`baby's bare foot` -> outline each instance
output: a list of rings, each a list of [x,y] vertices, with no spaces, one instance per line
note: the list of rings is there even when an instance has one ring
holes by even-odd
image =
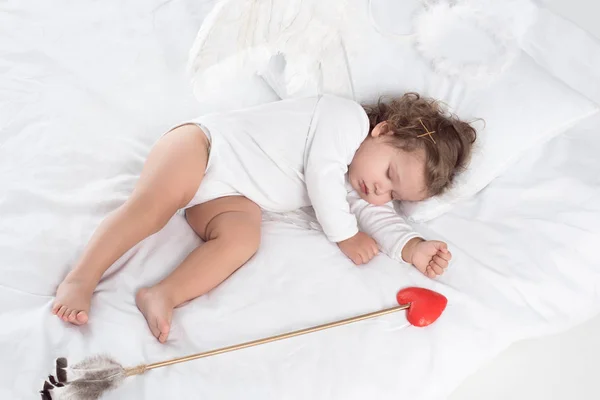
[[[169,335],[173,306],[164,294],[157,287],[151,288],[143,288],[138,291],[136,295],[136,304],[138,308],[143,314],[152,333],[161,343],[165,343]]]
[[[67,276],[63,282],[58,287],[54,303],[52,309],[52,313],[56,315],[64,321],[77,325],[82,325],[87,323],[91,299],[92,295],[97,283],[89,280],[71,277]]]

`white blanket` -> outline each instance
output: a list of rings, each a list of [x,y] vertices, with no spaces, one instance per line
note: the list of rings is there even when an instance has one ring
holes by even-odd
[[[449,297],[448,309],[437,323],[425,329],[412,328],[400,314],[312,335],[153,371],[127,381],[105,399],[153,399],[176,398],[236,399],[433,399],[444,398],[464,377],[515,340],[565,329],[600,311],[600,268],[597,252],[600,235],[599,119],[590,120],[533,152],[475,198],[433,222],[415,227],[426,236],[448,241],[455,257],[448,273],[435,282],[383,256],[358,269],[319,232],[280,222],[266,222],[260,253],[216,290],[176,310],[169,343],[161,345],[152,337],[133,300],[136,288],[154,283],[172,270],[199,241],[180,215],[175,216],[165,229],[132,249],[109,270],[93,297],[90,323],[82,328],[65,324],[49,313],[54,291],[103,217],[127,199],[153,142],[176,122],[200,114],[183,73],[187,50],[212,1],[77,2],[8,1],[0,5],[0,318],[0,399],[32,398],[51,369],[54,357],[67,356],[74,361],[95,353],[109,353],[128,366],[206,350],[394,305],[396,290],[413,285],[434,289]]]

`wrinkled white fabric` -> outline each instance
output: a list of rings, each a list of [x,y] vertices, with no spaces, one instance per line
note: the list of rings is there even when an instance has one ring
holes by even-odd
[[[436,323],[424,329],[412,328],[401,313],[279,342],[155,370],[127,380],[102,400],[220,399],[224,400],[443,399],[468,375],[517,340],[567,329],[600,311],[600,267],[597,251],[600,235],[599,119],[575,128],[544,145],[540,144],[478,195],[431,222],[412,226],[423,236],[447,241],[454,257],[446,275],[436,280],[427,279],[413,267],[405,267],[383,255],[358,269],[322,233],[271,220],[263,225],[261,249],[249,262],[215,290],[174,310],[170,340],[162,346],[151,334],[133,299],[136,289],[156,283],[177,266],[201,242],[180,214],[175,216],[164,229],[133,248],[111,267],[93,294],[89,325],[76,328],[57,319],[50,311],[56,287],[70,269],[101,220],[125,201],[135,184],[153,142],[176,123],[207,113],[195,100],[183,67],[199,25],[215,2],[147,0],[88,2],[64,0],[0,1],[0,321],[0,399],[33,399],[58,356],[67,356],[73,364],[93,354],[108,354],[127,367],[213,349],[393,306],[397,289],[415,285],[439,291],[449,298],[448,308]],[[572,34],[568,24],[549,21],[546,27],[577,55],[578,69],[560,68],[561,74],[583,77],[600,70],[597,60],[598,46]],[[394,76],[374,72],[385,85],[368,87],[378,93],[393,83]],[[407,63],[400,66],[402,74],[418,75],[420,67]],[[531,46],[543,45],[533,36]],[[546,62],[562,56],[557,51]],[[369,58],[364,65],[377,66]]]

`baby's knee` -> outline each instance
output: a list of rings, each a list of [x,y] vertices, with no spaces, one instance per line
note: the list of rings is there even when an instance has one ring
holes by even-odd
[[[240,221],[236,223],[233,223],[221,232],[219,236],[219,239],[226,250],[227,251],[235,252],[238,257],[244,261],[246,261],[256,253],[260,245],[261,237],[260,224],[252,223],[247,223]]]
[[[229,244],[245,254],[249,254],[249,257],[255,254],[259,247],[261,239],[260,226],[245,224],[240,224],[240,225],[231,230],[225,237]]]

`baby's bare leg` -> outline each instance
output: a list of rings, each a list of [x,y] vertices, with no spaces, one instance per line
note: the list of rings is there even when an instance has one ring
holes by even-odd
[[[83,324],[87,322],[91,297],[94,290],[105,271],[128,250],[147,237],[157,232],[165,225],[178,209],[188,204],[196,192],[204,175],[208,156],[208,140],[202,131],[196,125],[184,125],[173,130],[159,140],[149,154],[138,182],[130,198],[102,222],[92,236],[81,257],[73,269],[65,278],[58,288],[52,312],[64,320],[76,324]]]
[[[261,210],[256,204],[244,197],[227,197],[208,202],[188,209],[186,213],[188,221],[197,234],[207,242],[193,251],[172,274],[153,287],[141,289],[136,296],[136,303],[144,315],[153,334],[161,343],[165,342],[169,334],[172,311],[174,307],[208,292],[222,282],[253,256],[257,250],[260,242]]]

